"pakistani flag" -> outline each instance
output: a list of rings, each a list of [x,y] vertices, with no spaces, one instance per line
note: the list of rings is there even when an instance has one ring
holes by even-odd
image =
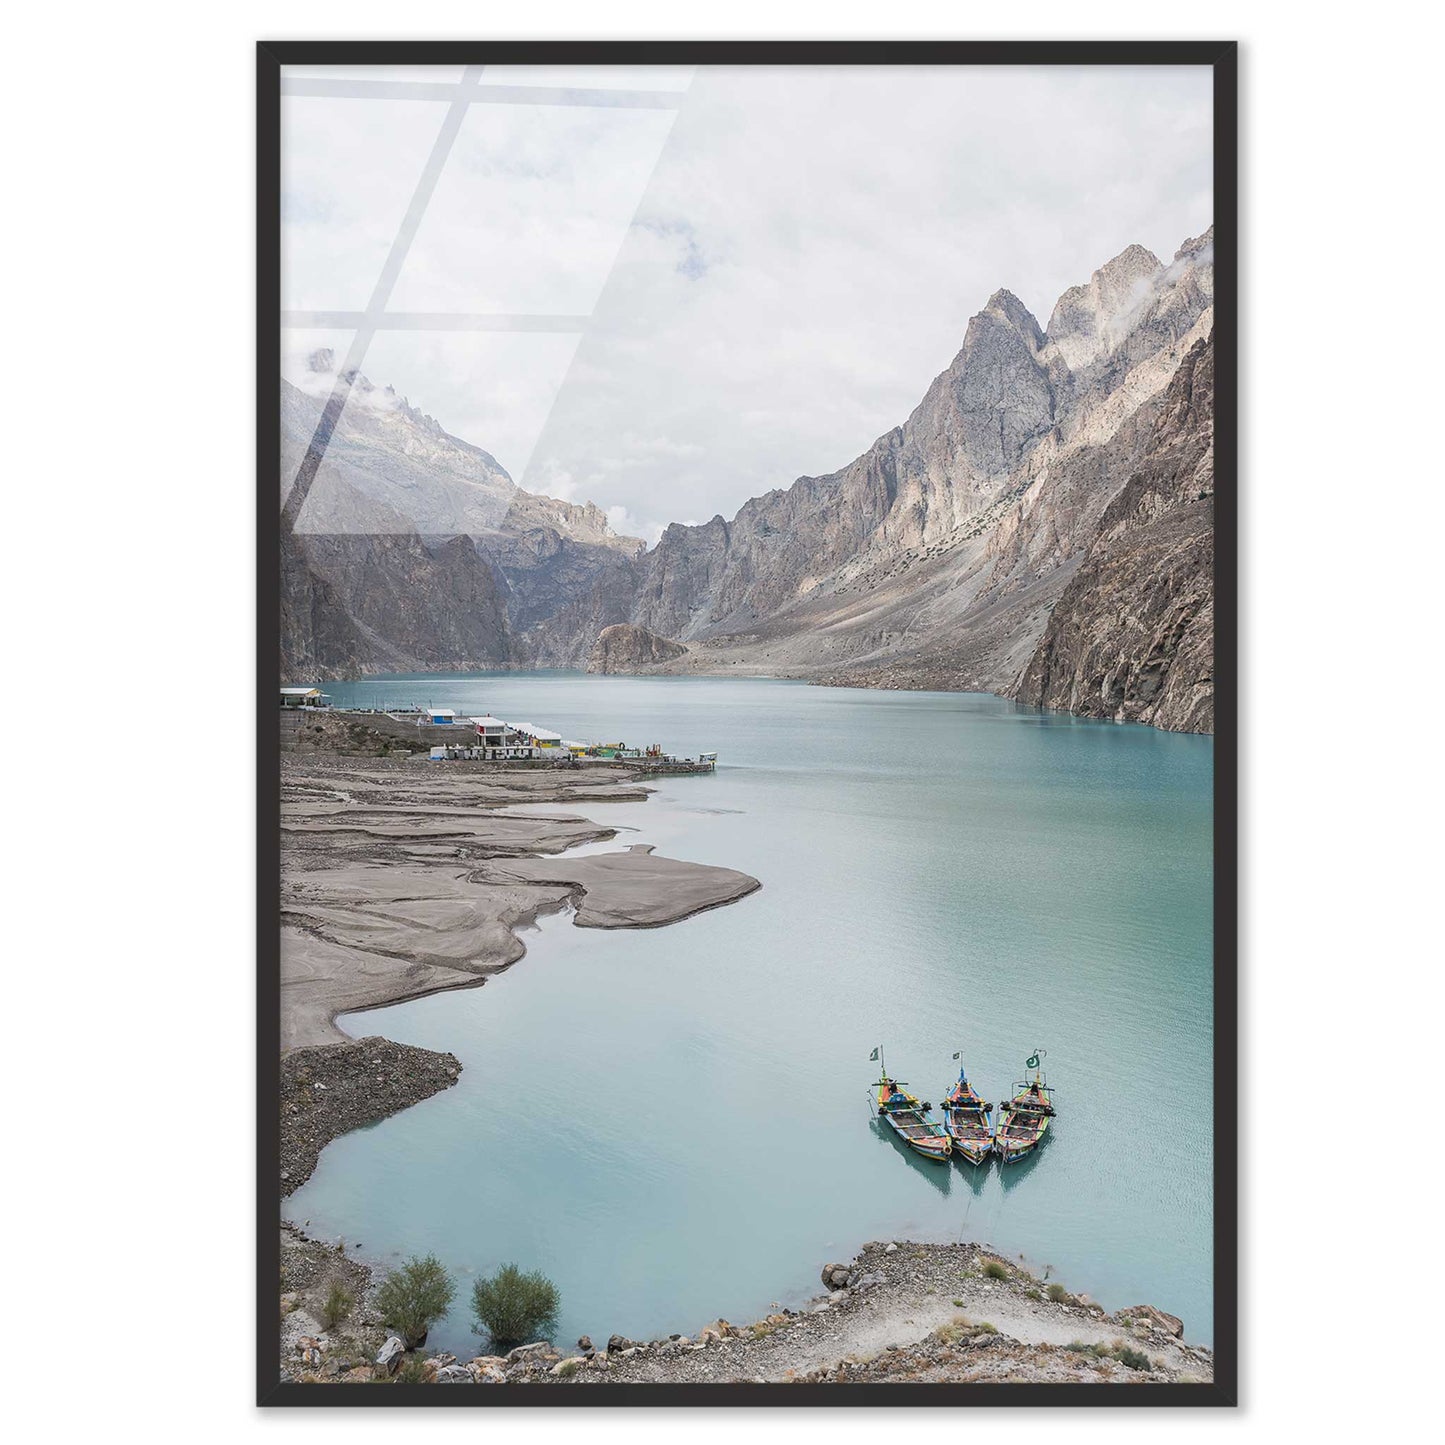
[[[879,1050],[876,1046],[869,1056],[870,1061],[878,1061],[879,1057]]]
[[[953,1053],[952,1058],[956,1061],[960,1059],[961,1055],[961,1051],[957,1051]]]
[[[1039,1057],[1036,1052],[1028,1058],[1026,1062],[1026,1068],[1037,1069],[1040,1063]]]

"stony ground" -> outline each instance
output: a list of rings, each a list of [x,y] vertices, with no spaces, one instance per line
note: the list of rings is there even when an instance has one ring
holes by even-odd
[[[280,1186],[282,1198],[290,1195],[309,1178],[326,1143],[351,1130],[380,1120],[451,1086],[458,1079],[462,1067],[454,1055],[403,1045],[375,1036],[356,1041],[294,1050],[282,1059],[280,1110],[281,1132]]]
[[[354,1360],[359,1341],[376,1339],[376,1322],[359,1306],[358,1323],[325,1341],[291,1327],[289,1356],[283,1349],[284,1376],[316,1382],[405,1379],[414,1383],[588,1385],[758,1382],[785,1385],[792,1383],[1208,1383],[1214,1374],[1211,1352],[1184,1343],[1182,1322],[1144,1304],[1112,1314],[976,1244],[879,1243],[867,1245],[854,1260],[824,1268],[826,1291],[801,1311],[782,1311],[741,1327],[719,1319],[688,1336],[638,1342],[614,1335],[602,1346],[585,1337],[569,1350],[544,1341],[467,1360],[421,1352],[408,1357],[382,1342],[366,1372]]]

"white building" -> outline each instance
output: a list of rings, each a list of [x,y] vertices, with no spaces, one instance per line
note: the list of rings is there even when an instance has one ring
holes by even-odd
[[[542,748],[518,727],[490,715],[468,719],[476,729],[478,744],[485,760],[505,760],[537,758],[542,756]]]
[[[329,696],[314,687],[280,687],[280,708],[321,708],[329,705]]]

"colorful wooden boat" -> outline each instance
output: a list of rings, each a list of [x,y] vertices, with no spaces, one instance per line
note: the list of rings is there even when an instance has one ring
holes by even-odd
[[[940,1162],[947,1161],[952,1152],[952,1141],[942,1125],[927,1116],[933,1105],[921,1102],[905,1090],[903,1082],[888,1078],[880,1049],[875,1049],[870,1057],[880,1062],[880,1077],[876,1085],[877,1112],[909,1148],[924,1157]]]
[[[1040,1064],[1045,1051],[1039,1048],[1026,1062],[1026,1068],[1034,1069],[1034,1078],[1015,1084],[1015,1096],[1000,1105],[999,1121],[995,1131],[993,1148],[1003,1164],[1017,1162],[1036,1151],[1046,1137],[1050,1120],[1057,1115],[1052,1102],[1052,1091],[1042,1076]]]
[[[960,1064],[958,1079],[942,1102],[943,1124],[952,1141],[954,1153],[973,1165],[985,1163],[992,1152],[994,1136],[990,1115],[993,1105],[983,1099],[968,1081],[964,1067]],[[961,1056],[961,1051],[952,1056],[957,1061]]]

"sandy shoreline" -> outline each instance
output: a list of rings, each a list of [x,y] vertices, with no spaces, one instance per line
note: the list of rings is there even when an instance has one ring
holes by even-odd
[[[659,927],[742,898],[762,885],[739,871],[660,857],[646,846],[570,859],[546,856],[615,837],[615,830],[578,815],[527,814],[525,805],[642,800],[650,794],[625,767],[508,770],[484,764],[304,755],[283,756],[281,823],[281,991],[283,1051],[347,1041],[334,1022],[339,1013],[382,1006],[452,988],[476,986],[521,958],[526,948],[517,932],[570,904],[580,927],[617,928]]]
[[[458,1058],[373,1036],[355,1040],[336,1027],[338,1013],[377,1008],[442,991],[479,986],[525,955],[519,931],[570,905],[583,928],[656,928],[735,901],[762,886],[743,872],[661,857],[647,844],[573,858],[548,856],[616,837],[615,830],[573,813],[527,813],[527,806],[645,800],[650,795],[624,766],[548,770],[309,753],[282,759],[281,920],[280,1194],[287,1197],[305,1184],[330,1140],[419,1103],[456,1082],[462,1068]]]

